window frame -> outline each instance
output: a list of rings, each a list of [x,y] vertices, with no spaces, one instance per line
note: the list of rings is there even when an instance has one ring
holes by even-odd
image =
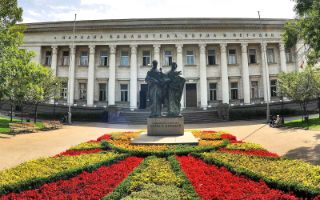
[[[108,51],[106,51],[102,50],[101,52],[100,50],[100,61],[99,65],[105,67],[109,66],[109,60]],[[105,55],[102,54],[105,53]]]
[[[121,83],[120,86],[120,101],[123,102],[128,102],[129,100],[129,84],[125,83]],[[126,89],[123,89],[122,86],[126,86]]]
[[[251,48],[249,49],[248,50],[248,60],[249,62],[247,63],[252,64],[257,64],[257,50],[255,48]],[[254,56],[254,61],[253,63],[251,59],[252,59],[251,55],[252,56]],[[254,53],[250,52],[251,51],[252,51],[253,49]]]
[[[209,66],[212,65],[210,66],[214,65],[217,65],[216,58],[216,50],[214,49],[208,49],[207,52],[207,62]],[[210,57],[213,57],[213,64],[210,63]],[[215,53],[211,54],[209,53],[209,51],[213,51]]]
[[[259,81],[253,80],[251,81],[250,82],[250,87],[251,91],[250,93],[251,97],[249,98],[254,99],[255,99],[259,98],[260,94],[259,96]],[[257,83],[255,87],[252,83],[254,82]],[[255,90],[256,88],[256,92],[253,92],[253,90]]]
[[[267,48],[266,55],[267,53],[267,63],[270,64],[275,64],[276,62],[275,61],[275,57],[274,48]]]
[[[63,52],[62,50],[62,66],[69,66],[70,64],[70,52],[68,50],[64,50]],[[68,55],[66,55],[68,56],[64,55],[67,51]]]
[[[285,49],[285,51],[286,63],[293,63],[293,56],[292,49]],[[289,60],[288,58],[289,56]]]
[[[194,50],[186,50],[186,65],[195,65],[195,54]],[[192,54],[187,54],[191,52],[192,52]],[[191,61],[190,63],[188,62]]]
[[[232,81],[234,82],[230,82],[230,94],[231,100],[238,100],[239,98],[239,85],[238,81]],[[237,87],[233,87],[232,84],[235,83],[237,84]],[[234,95],[233,93],[234,91],[235,93]],[[235,94],[235,98],[234,97]]]
[[[82,50],[84,51],[80,51],[80,61],[79,65],[82,66],[88,66],[89,64],[89,55],[88,51]],[[85,53],[87,55],[82,55]]]
[[[87,100],[87,83],[80,82],[79,85],[79,100]],[[85,85],[84,86],[82,89],[81,85]]]
[[[228,65],[237,65],[237,53],[236,48],[232,48],[228,49]],[[234,51],[234,54],[231,54],[230,51]]]
[[[149,50],[143,50],[142,53],[142,66],[150,66],[151,64],[151,51]],[[150,55],[145,55],[145,52],[148,52],[149,54]]]
[[[105,97],[107,97],[107,93],[106,88],[107,90],[107,84],[105,83],[98,83],[99,89],[99,102],[106,102],[107,98]],[[104,87],[100,87],[103,85],[104,85]],[[103,93],[103,95],[100,94]]]
[[[172,50],[165,50],[164,53],[164,65],[167,66],[171,66],[173,61],[173,54]],[[170,52],[170,55],[165,54],[168,52]]]
[[[210,83],[209,84],[209,101],[217,101],[217,82],[212,82]],[[212,85],[216,86],[213,88],[211,88]]]
[[[272,79],[271,81],[270,79],[270,97],[277,97],[278,96],[277,89],[278,89],[277,86],[277,80],[276,79]],[[274,84],[271,83],[275,82],[274,83]]]
[[[129,50],[121,50],[120,53],[120,66],[125,67],[131,66],[130,65],[129,54]],[[124,53],[125,51],[127,54],[128,55],[123,55]]]
[[[46,51],[45,52],[45,61],[44,65],[47,66],[51,66],[52,62],[52,51],[48,50]]]
[[[61,85],[60,92],[60,99],[67,100],[68,96],[68,83],[67,82],[63,82]]]

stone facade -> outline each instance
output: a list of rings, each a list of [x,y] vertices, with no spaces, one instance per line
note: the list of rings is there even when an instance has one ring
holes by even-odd
[[[28,24],[23,47],[36,53],[35,61],[51,68],[56,76],[61,77],[64,82],[59,103],[92,106],[103,106],[116,105],[133,110],[146,107],[146,87],[144,79],[152,61],[157,60],[164,73],[170,70],[170,62],[177,62],[179,68],[187,81],[182,100],[182,107],[196,107],[204,109],[217,106],[221,103],[238,104],[248,104],[279,100],[276,93],[276,81],[278,73],[298,70],[303,61],[300,45],[293,49],[286,49],[281,41],[281,33],[285,20],[275,19],[262,19],[261,28],[258,19],[185,19],[141,19],[80,21],[75,23],[75,33],[73,33],[73,22],[60,22],[34,23]]]

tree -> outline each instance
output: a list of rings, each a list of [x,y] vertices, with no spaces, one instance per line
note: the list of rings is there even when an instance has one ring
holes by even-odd
[[[288,73],[283,73],[279,74],[278,79],[278,85],[282,94],[287,97],[299,103],[303,111],[303,119],[308,122],[308,114],[307,110],[308,104],[311,100],[315,99],[320,92],[320,77],[315,68],[307,66],[305,70],[301,71],[296,71]]]
[[[286,23],[284,28],[283,39],[285,43],[288,48],[294,47],[298,41],[303,41],[308,48],[307,53],[307,63],[313,65],[319,62],[320,54],[320,0],[293,0],[296,4],[294,9],[297,17],[295,19],[291,20]]]
[[[37,122],[38,106],[39,104],[47,102],[52,99],[56,99],[59,94],[60,84],[60,80],[56,77],[53,74],[51,70],[40,65],[35,64],[34,67],[33,80],[32,86],[29,90],[27,94],[27,101],[35,106],[34,115],[34,120],[35,124]]]

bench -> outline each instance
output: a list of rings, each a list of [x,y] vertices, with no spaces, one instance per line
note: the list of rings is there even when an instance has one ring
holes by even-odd
[[[16,133],[29,132],[36,132],[37,128],[33,123],[27,122],[23,122],[25,123],[11,123],[10,122],[9,127],[12,133]]]
[[[43,121],[43,123],[44,129],[49,130],[54,129],[58,129],[62,127],[62,123],[59,121]]]

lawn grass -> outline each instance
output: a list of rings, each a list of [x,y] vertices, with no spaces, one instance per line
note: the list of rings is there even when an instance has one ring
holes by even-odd
[[[10,120],[10,118],[4,117],[0,117],[0,133],[10,133],[9,123],[11,123]],[[37,122],[36,125],[37,128],[42,129],[44,126],[42,122]],[[21,122],[21,120],[19,119],[13,119],[13,122]],[[25,123],[25,120],[24,121]]]
[[[302,119],[294,120],[286,122],[285,121],[285,126],[292,127],[307,128],[313,130],[320,130],[320,120],[318,117],[314,118],[309,119],[308,125],[305,121],[302,121]]]

